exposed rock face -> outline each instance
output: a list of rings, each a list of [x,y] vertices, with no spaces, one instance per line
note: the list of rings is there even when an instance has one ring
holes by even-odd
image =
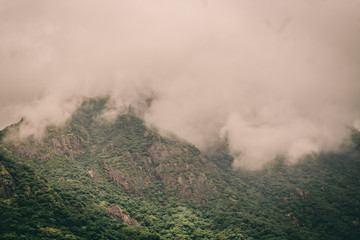
[[[291,192],[289,193],[290,197],[293,201],[298,202],[305,198],[306,198],[306,197],[308,194],[308,192],[304,192],[302,189],[298,188],[294,189],[296,190],[296,194],[295,192]]]
[[[94,171],[93,170],[89,170],[88,172],[91,177],[94,181],[99,181],[100,176]]]
[[[33,137],[25,138],[25,139],[16,137],[15,139],[8,138],[3,142],[5,146],[15,150],[16,154],[17,152],[21,158],[28,159],[34,159],[47,160],[51,159],[51,156],[55,155],[63,157],[74,160],[82,156],[84,152],[84,148],[89,142],[89,140],[81,136],[75,135],[70,131],[73,130],[68,128],[58,129],[49,127],[46,130],[42,139],[37,139]],[[82,132],[88,135],[88,133],[83,128]],[[16,130],[12,132],[16,135]]]
[[[144,196],[142,192],[139,188],[140,184],[142,181],[137,182],[129,173],[121,169],[117,169],[114,167],[108,166],[105,161],[104,164],[104,171],[107,176],[118,186],[125,190],[126,191],[131,193],[135,193],[139,195]]]
[[[140,226],[140,225],[136,220],[132,218],[125,212],[120,208],[120,206],[113,204],[108,206],[107,205],[107,210],[109,214],[115,218],[116,218],[131,226]]]
[[[119,160],[107,160],[103,162],[103,168],[105,173],[114,183],[128,192],[147,197],[143,190],[151,185],[151,183],[156,181],[161,183],[167,195],[176,196],[183,199],[194,199],[200,202],[206,202],[205,194],[214,192],[215,188],[212,183],[208,179],[206,175],[207,168],[213,172],[217,171],[215,167],[207,163],[199,153],[191,153],[188,146],[179,146],[175,144],[167,144],[157,142],[150,147],[147,152],[150,157],[144,157],[139,153],[134,153],[136,162],[129,152]],[[118,164],[118,162],[124,162],[124,164]]]
[[[111,123],[105,123],[97,121],[98,117],[102,110],[101,103],[95,102],[84,104],[63,127],[47,127],[42,139],[29,138],[13,141],[7,141],[4,145],[18,154],[21,159],[31,159],[35,161],[48,161],[64,159],[79,162],[86,166],[86,176],[95,181],[100,181],[108,179],[127,192],[148,198],[149,193],[156,189],[166,196],[172,196],[184,199],[193,199],[199,202],[207,202],[205,195],[215,191],[215,185],[207,176],[216,176],[218,172],[217,167],[207,161],[195,147],[177,140],[163,139],[157,132],[146,127],[141,119],[131,114],[123,114]],[[65,176],[56,176],[60,181],[64,181]]]
[[[214,169],[211,165],[206,163],[200,155],[195,155],[191,154],[188,148],[170,145],[160,144],[156,144],[149,149],[149,153],[151,157],[151,162],[156,166],[154,170],[156,175],[161,181],[166,189],[174,187],[178,193],[178,197],[185,199],[186,198],[200,198],[204,193],[215,191],[202,169],[202,165],[205,165],[209,169]]]
[[[81,157],[84,152],[82,147],[90,142],[80,137],[71,135],[67,135],[65,136],[56,136],[50,140],[53,142],[47,147],[46,152],[51,153],[59,156],[63,156],[72,160],[74,160],[77,158]]]

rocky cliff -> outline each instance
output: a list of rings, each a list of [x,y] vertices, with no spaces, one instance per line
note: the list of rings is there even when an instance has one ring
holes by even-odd
[[[216,166],[208,162],[198,149],[187,143],[172,139],[166,139],[160,136],[155,129],[148,129],[140,118],[129,112],[123,114],[111,122],[106,122],[99,120],[106,103],[107,99],[89,100],[84,102],[69,121],[63,127],[49,126],[40,140],[31,136],[27,138],[15,138],[18,125],[8,130],[14,134],[3,142],[5,146],[15,152],[18,157],[28,161],[37,162],[40,168],[48,161],[60,161],[67,160],[81,162],[87,165],[88,174],[95,181],[105,181],[110,180],[126,192],[138,195],[147,198],[151,197],[147,193],[151,192],[155,185],[164,197],[177,197],[183,199],[194,199],[199,202],[206,202],[208,195],[217,191],[212,179],[207,176],[216,176],[218,171]]]

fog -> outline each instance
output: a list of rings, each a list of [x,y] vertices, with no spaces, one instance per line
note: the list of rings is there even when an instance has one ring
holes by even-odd
[[[145,110],[144,117],[147,124],[159,128],[162,134],[173,133],[204,150],[220,139],[227,139],[231,153],[236,157],[233,166],[256,169],[278,156],[285,156],[293,163],[307,154],[323,151],[336,151],[349,136],[349,129],[353,126],[359,126],[360,112],[360,0],[339,1],[335,0],[199,0],[99,1],[89,0],[39,1],[0,0],[0,129],[25,117],[22,135],[41,134],[43,127],[49,124],[61,124],[68,118],[81,101],[82,97],[111,96],[109,110],[104,116],[111,116],[126,106],[142,107],[145,98],[153,98],[152,105]]]

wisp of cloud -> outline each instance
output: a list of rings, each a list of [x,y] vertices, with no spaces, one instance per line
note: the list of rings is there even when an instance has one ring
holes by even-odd
[[[84,0],[74,1],[18,0],[10,1],[0,0],[0,127],[4,127],[24,116],[24,135],[41,133],[43,127],[49,124],[61,124],[70,116],[83,97],[112,96],[108,116],[127,105],[143,107],[141,103],[146,98],[153,98],[151,106],[143,110],[146,123],[158,127],[163,133],[170,132],[202,148],[207,148],[220,139],[227,139],[231,153],[235,156],[234,167],[244,167],[256,169],[280,155],[294,161],[314,152],[337,150],[349,136],[349,130],[360,118],[360,20],[360,1],[282,0],[267,1],[237,0],[186,0],[114,1]]]

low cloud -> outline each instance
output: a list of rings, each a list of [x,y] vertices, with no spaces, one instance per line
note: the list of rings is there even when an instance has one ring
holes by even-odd
[[[333,0],[325,1],[266,0],[184,1],[153,0],[149,1],[100,1],[90,0],[49,2],[44,0],[29,1],[15,0],[11,1],[0,1],[0,101],[0,128],[26,117],[27,134],[39,133],[45,124],[60,124],[68,118],[84,96],[89,97],[111,95],[111,102],[106,117],[110,117],[127,105],[137,105],[144,111],[143,99],[153,97],[151,107],[145,110],[144,117],[147,123],[158,127],[164,132],[172,132],[202,148],[208,147],[219,139],[226,138],[233,154],[237,156],[234,165],[256,169],[279,155],[287,156],[290,161],[294,161],[312,152],[335,150],[347,139],[349,130],[360,117],[360,50],[358,46],[360,39],[360,2],[355,0],[343,2]]]

